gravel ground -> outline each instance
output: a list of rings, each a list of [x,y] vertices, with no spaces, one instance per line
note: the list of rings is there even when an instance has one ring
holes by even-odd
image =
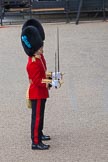
[[[45,124],[44,133],[51,136],[51,141],[46,142],[51,145],[50,149],[45,151],[35,151],[31,150],[30,128],[31,110],[26,108],[25,99],[25,94],[28,83],[27,76],[25,68],[27,60],[27,57],[24,52],[21,45],[20,40],[21,26],[11,26],[4,28],[0,28],[0,161],[3,162],[73,162],[108,162],[108,74],[108,26],[108,22],[101,22],[80,23],[77,27],[75,24],[67,24],[63,23],[59,24],[43,24],[46,35],[46,39],[44,49],[44,54],[46,58],[49,71],[54,71],[54,55],[57,48],[56,41],[56,35],[57,27],[59,27],[60,41],[60,69],[65,73],[64,78],[64,83],[60,89],[52,89],[50,92],[50,97],[47,102],[45,116]]]

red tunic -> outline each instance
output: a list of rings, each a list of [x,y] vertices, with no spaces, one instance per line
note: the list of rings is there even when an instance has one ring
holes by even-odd
[[[44,58],[43,54],[41,54],[40,57],[37,58],[31,57],[28,58],[28,61],[26,69],[28,74],[28,77],[31,82],[29,89],[29,99],[45,99],[49,97],[48,88],[46,87],[46,83],[42,83],[42,79],[46,79],[46,62]]]

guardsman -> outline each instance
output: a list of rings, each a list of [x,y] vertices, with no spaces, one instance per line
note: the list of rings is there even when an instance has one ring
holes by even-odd
[[[43,130],[44,118],[45,105],[46,101],[49,96],[48,90],[49,88],[49,84],[47,83],[42,83],[42,79],[46,79],[46,69],[47,71],[46,63],[45,59],[42,53],[43,53],[43,39],[45,38],[44,35],[44,29],[42,36],[41,36],[39,28],[30,24],[26,26],[23,26],[21,35],[21,39],[22,45],[26,54],[28,55],[28,62],[26,67],[30,83],[29,90],[29,98],[31,101],[32,106],[31,125],[31,133],[32,145],[32,149],[37,150],[42,150],[49,149],[49,145],[46,145],[41,141],[46,140],[50,140],[50,136],[47,136],[43,134]]]
[[[43,143],[42,141],[45,140],[50,140],[50,136],[45,135],[43,134],[44,120],[44,114],[46,101],[49,96],[49,92],[48,92],[51,86],[56,88],[59,87],[60,87],[61,83],[62,74],[58,71],[47,73],[47,68],[45,59],[43,53],[43,48],[44,44],[45,36],[44,30],[41,24],[38,20],[34,19],[28,19],[24,24],[22,28],[21,39],[22,45],[26,54],[27,54],[28,58],[28,60],[26,68],[28,75],[29,83],[30,83],[28,91],[28,95],[31,102],[32,113],[31,118],[31,129],[32,149],[35,150],[44,150],[49,149],[50,146]]]

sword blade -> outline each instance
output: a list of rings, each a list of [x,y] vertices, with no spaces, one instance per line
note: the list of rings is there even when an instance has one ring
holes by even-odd
[[[59,53],[59,28],[57,26],[57,48],[58,60],[58,73],[60,70],[60,66]]]
[[[55,80],[57,80],[57,74],[56,76],[57,72],[57,66],[56,62],[57,64],[56,52],[55,53]]]

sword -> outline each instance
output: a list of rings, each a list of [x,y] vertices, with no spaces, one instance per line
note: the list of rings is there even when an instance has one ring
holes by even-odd
[[[59,47],[59,29],[57,26],[57,52],[55,52],[55,72],[53,73],[51,72],[47,74],[50,76],[52,75],[52,80],[46,79],[42,79],[42,83],[52,83],[52,81],[55,81],[53,80],[58,81],[59,79],[59,85],[60,83],[59,88],[61,87],[61,84],[63,84],[62,75],[64,74],[60,72],[60,60]],[[57,88],[57,86],[54,87]]]
[[[57,63],[56,55],[56,51],[55,53],[55,77],[54,78],[56,82],[57,78],[57,68],[56,61]],[[54,87],[57,89],[57,86]]]
[[[57,26],[57,48],[58,60],[58,72],[60,72],[60,64],[59,61],[60,63],[59,58],[59,28]]]
[[[57,64],[56,52],[55,53],[55,80],[57,80],[57,67],[56,62]]]
[[[62,78],[63,73],[60,72],[60,54],[59,41],[59,28],[57,26],[57,50],[58,64],[58,77],[59,79],[57,80],[61,80]]]

